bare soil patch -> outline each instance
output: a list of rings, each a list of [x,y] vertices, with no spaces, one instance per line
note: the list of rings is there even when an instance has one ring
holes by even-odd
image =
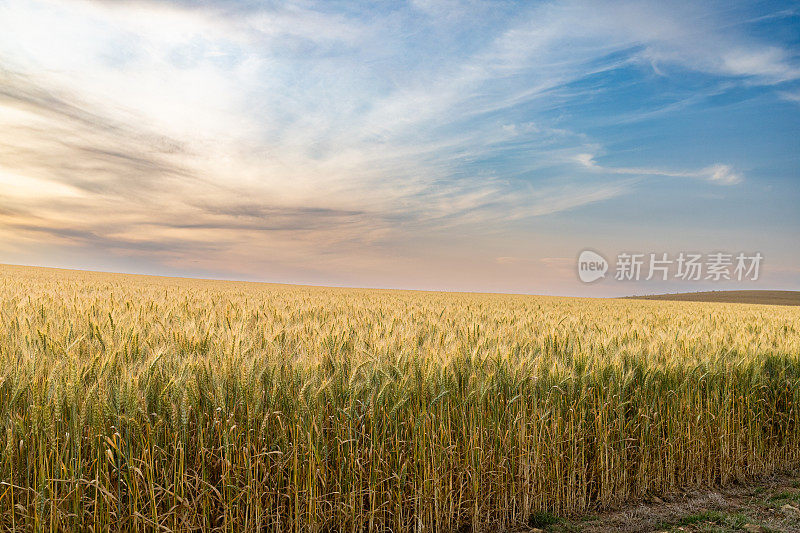
[[[634,506],[571,519],[552,518],[549,524],[541,524],[525,530],[529,533],[590,533],[613,532],[633,533],[656,532],[680,532],[727,533],[733,532],[766,533],[781,532],[800,533],[800,471],[789,474],[775,475],[750,484],[703,492],[696,491],[659,497],[652,497]]]

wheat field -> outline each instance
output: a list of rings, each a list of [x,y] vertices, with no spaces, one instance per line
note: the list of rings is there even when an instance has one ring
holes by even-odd
[[[575,514],[674,490],[723,485],[799,465],[800,449],[800,309],[791,307],[324,288],[162,278],[0,266],[0,529],[20,531],[491,531],[524,526],[535,513]]]

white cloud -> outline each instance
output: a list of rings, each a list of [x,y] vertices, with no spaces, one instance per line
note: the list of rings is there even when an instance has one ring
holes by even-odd
[[[797,79],[800,75],[800,69],[792,65],[790,57],[785,50],[775,47],[762,47],[755,49],[736,49],[726,52],[721,59],[722,70],[734,76],[746,76],[755,78],[763,83],[772,84]]]
[[[792,91],[783,91],[778,94],[784,99],[791,102],[800,103],[800,91],[790,92]]]
[[[666,169],[639,167],[619,167],[603,166],[596,163],[594,154],[581,153],[574,156],[574,160],[582,166],[590,170],[610,174],[675,177],[686,178],[697,178],[721,185],[734,185],[742,182],[744,178],[729,165],[721,164],[716,164],[697,170],[682,171]]]
[[[709,181],[725,185],[732,185],[740,183],[744,180],[741,175],[735,172],[731,166],[722,164],[716,164],[702,170],[697,174],[701,177],[705,177]]]

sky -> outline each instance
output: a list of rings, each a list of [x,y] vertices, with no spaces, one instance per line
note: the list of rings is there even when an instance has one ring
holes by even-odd
[[[800,289],[800,5],[796,2],[619,2],[585,1],[507,2],[439,1],[381,2],[214,0],[0,0],[0,262],[135,273],[325,285],[596,296],[721,289]],[[613,279],[621,252],[677,256],[682,252],[763,255],[758,279]],[[576,258],[589,248],[609,261],[609,274],[591,284],[579,281]]]

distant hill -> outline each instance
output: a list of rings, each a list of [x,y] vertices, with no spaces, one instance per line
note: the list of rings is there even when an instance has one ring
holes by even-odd
[[[729,303],[763,304],[770,305],[800,305],[800,291],[754,290],[733,290],[729,291],[716,291],[680,293],[625,297],[632,299],[685,301]]]

